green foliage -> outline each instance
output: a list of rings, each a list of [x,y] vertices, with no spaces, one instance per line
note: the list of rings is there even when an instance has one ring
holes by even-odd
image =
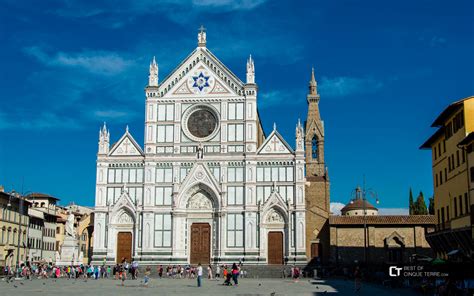
[[[413,197],[412,188],[410,188],[409,193],[409,215],[413,215],[414,213],[414,202]]]
[[[434,215],[435,214],[434,207],[434,197],[430,197],[432,198],[429,198],[429,206],[428,211],[430,215]]]
[[[413,215],[426,215],[428,214],[428,210],[425,202],[423,193],[420,190],[420,192],[415,203],[414,204]]]

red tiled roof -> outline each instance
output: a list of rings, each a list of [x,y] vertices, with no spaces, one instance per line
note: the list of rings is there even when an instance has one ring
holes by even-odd
[[[359,198],[355,199],[353,199],[350,203],[343,207],[341,210],[342,213],[352,210],[363,210],[364,208],[364,200]],[[366,200],[365,201],[365,209],[368,210],[377,210],[371,203]]]
[[[53,196],[47,194],[36,192],[32,193],[31,193],[26,196],[26,198],[33,198],[31,199],[38,198],[47,198],[56,200],[60,200],[59,199]]]
[[[366,224],[407,224],[411,225],[415,224],[434,225],[435,223],[435,215],[375,215],[373,216],[366,216]],[[329,225],[353,225],[364,224],[364,216],[339,216],[331,215],[329,218]]]

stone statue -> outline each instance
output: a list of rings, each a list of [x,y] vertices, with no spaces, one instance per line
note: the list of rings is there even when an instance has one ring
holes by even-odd
[[[71,237],[75,237],[74,220],[74,214],[70,212],[67,218],[67,219],[65,227],[66,235]]]

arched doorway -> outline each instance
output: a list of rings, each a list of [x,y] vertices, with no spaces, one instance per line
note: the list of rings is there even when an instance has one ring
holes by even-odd
[[[270,231],[268,234],[268,264],[282,265],[283,263],[283,233],[279,231]]]

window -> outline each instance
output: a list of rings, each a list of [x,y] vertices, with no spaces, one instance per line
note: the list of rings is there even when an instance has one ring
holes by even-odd
[[[460,215],[463,215],[463,206],[462,199],[462,195],[460,195],[459,198],[459,209]]]
[[[243,124],[228,124],[228,141],[232,142],[239,141],[243,141]]]
[[[220,167],[211,167],[209,168],[211,172],[217,181],[220,182]]]
[[[448,174],[447,175],[447,170],[445,167],[444,172],[445,182],[447,182],[447,178]]]
[[[174,112],[173,105],[171,104],[159,104],[158,107],[158,112],[157,117],[158,115],[158,121],[173,121],[174,119]]]
[[[227,219],[227,246],[230,247],[243,247],[243,215],[241,214],[228,214]]]
[[[243,167],[229,167],[228,170],[228,182],[243,182]]]
[[[171,215],[169,214],[156,214],[155,217],[155,246],[158,247],[170,247],[171,245]]]
[[[457,166],[458,168],[460,165],[460,163],[459,150],[456,151]]]
[[[454,203],[453,201],[454,207],[454,217],[457,217],[458,216],[457,205],[457,200],[455,196],[454,198]]]
[[[439,174],[440,178],[439,176],[440,181],[439,179],[440,182],[440,185],[444,184],[443,183],[442,171],[441,170]]]
[[[157,128],[157,143],[169,143],[173,142],[173,125],[158,125]]]
[[[257,186],[257,201],[265,202],[270,195],[272,191],[272,186]]]
[[[184,180],[191,169],[191,167],[181,167],[180,170],[180,181],[182,182]]]
[[[470,181],[473,182],[474,182],[474,167],[471,167],[470,170]]]
[[[466,213],[469,213],[470,212],[470,208],[468,198],[468,196],[466,192],[464,195],[465,206],[466,208]]]
[[[317,159],[318,157],[318,140],[316,136],[317,135],[315,135],[312,140],[312,157],[313,159]]]
[[[143,169],[141,168],[120,168],[115,169],[113,168],[109,168],[108,171],[108,183],[112,184],[115,183],[132,183],[134,184],[143,182]]]
[[[229,186],[227,192],[227,197],[228,205],[242,205],[243,203],[243,193],[244,195],[243,187],[241,186]]]
[[[234,120],[245,119],[243,118],[244,110],[244,104],[242,103],[229,103],[228,106],[228,119],[230,120]]]
[[[438,174],[435,174],[435,182],[437,188],[439,184],[438,181]]]
[[[171,183],[172,181],[172,177],[173,173],[172,172],[172,168],[157,168],[156,171],[156,182],[163,183]]]
[[[172,187],[156,187],[155,201],[155,205],[171,205],[172,203]]]

